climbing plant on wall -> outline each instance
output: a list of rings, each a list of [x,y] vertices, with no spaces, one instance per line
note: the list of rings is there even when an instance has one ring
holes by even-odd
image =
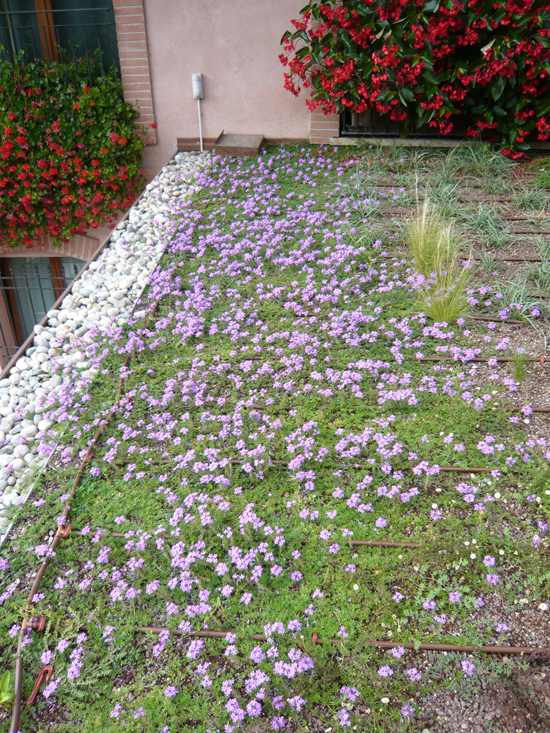
[[[467,120],[467,135],[501,143],[504,152],[515,157],[528,148],[531,140],[547,140],[550,135],[550,4],[536,0],[346,0],[337,2],[313,0],[302,9],[300,18],[292,21],[293,29],[283,35],[284,53],[279,57],[288,70],[285,74],[285,87],[297,95],[302,87],[312,90],[307,103],[311,109],[321,108],[327,114],[348,110],[360,113],[371,108],[401,123],[404,135],[426,124],[444,134],[450,134],[459,118]]]

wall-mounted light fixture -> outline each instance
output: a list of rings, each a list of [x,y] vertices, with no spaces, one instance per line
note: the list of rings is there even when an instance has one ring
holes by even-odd
[[[203,151],[202,123],[201,116],[201,110],[200,101],[203,97],[202,74],[192,74],[192,80],[193,98],[197,100],[198,106],[199,133],[200,143],[200,149],[202,153]]]

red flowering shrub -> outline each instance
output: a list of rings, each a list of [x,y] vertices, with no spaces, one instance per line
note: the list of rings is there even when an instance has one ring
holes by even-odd
[[[111,224],[119,211],[132,204],[145,181],[139,170],[144,144],[144,135],[132,122],[140,115],[131,105],[123,100],[119,84],[112,75],[102,78],[97,74],[90,87],[86,63],[70,64],[26,62],[21,54],[14,65],[6,61],[0,64],[0,244],[3,248],[30,245],[41,235],[49,234],[58,246],[73,235],[105,223]]]
[[[359,113],[371,108],[402,122],[404,135],[426,124],[444,134],[450,133],[459,116],[468,121],[468,136],[477,137],[487,129],[489,142],[499,142],[507,152],[529,149],[528,140],[547,140],[550,135],[550,5],[537,0],[344,0],[334,2],[313,0],[301,11],[302,19],[292,21],[295,30],[283,35],[284,52],[279,59],[290,68],[285,75],[285,87],[297,95],[301,86],[311,87],[310,109],[321,107],[326,114],[348,109]]]

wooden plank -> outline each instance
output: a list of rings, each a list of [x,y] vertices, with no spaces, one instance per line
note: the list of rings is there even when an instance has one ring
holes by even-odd
[[[452,140],[445,140],[422,138],[418,139],[384,138],[372,136],[359,137],[361,138],[347,137],[333,137],[329,138],[329,144],[337,146],[356,146],[366,143],[386,147],[415,147],[438,148],[447,148],[462,147],[468,144],[464,141]]]
[[[216,142],[213,153],[233,157],[245,157],[258,156],[260,147],[264,140],[264,135],[258,135],[228,134],[222,133]]]
[[[467,146],[471,141],[470,139],[454,140],[423,138],[411,139],[413,138],[392,138],[371,136],[351,137],[333,137],[329,138],[329,144],[339,146],[356,146],[362,143],[369,143],[381,146],[388,147],[394,146],[404,147],[451,148]],[[550,150],[550,143],[544,142],[530,142],[530,148],[537,150]]]
[[[200,151],[200,142],[198,137],[177,137],[177,150],[185,152],[196,151]],[[213,137],[203,138],[203,149],[206,151],[212,151],[219,136],[215,138]]]

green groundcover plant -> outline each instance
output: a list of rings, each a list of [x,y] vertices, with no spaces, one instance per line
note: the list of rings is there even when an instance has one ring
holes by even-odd
[[[13,64],[7,61],[0,63],[0,242],[4,249],[25,245],[32,246],[41,235],[49,234],[55,244],[59,245],[73,235],[112,221],[116,212],[132,204],[143,185],[143,177],[139,171],[145,141],[143,132],[133,124],[139,112],[121,97],[120,88],[112,70],[103,78],[93,67],[90,84],[87,64],[83,60],[73,64],[29,62],[21,52]]]
[[[280,59],[290,70],[285,76],[286,88],[298,95],[300,84],[311,89],[310,108],[321,108],[326,114],[350,110],[360,113],[371,108],[399,122],[404,135],[426,124],[443,134],[450,134],[459,121],[467,124],[467,134],[476,139],[485,133],[489,142],[499,142],[506,153],[516,157],[529,147],[528,140],[547,140],[550,132],[550,91],[548,83],[550,64],[550,6],[539,0],[434,0],[342,0],[335,2],[312,0],[301,10],[301,19],[291,21],[295,29],[283,35],[284,51]]]

